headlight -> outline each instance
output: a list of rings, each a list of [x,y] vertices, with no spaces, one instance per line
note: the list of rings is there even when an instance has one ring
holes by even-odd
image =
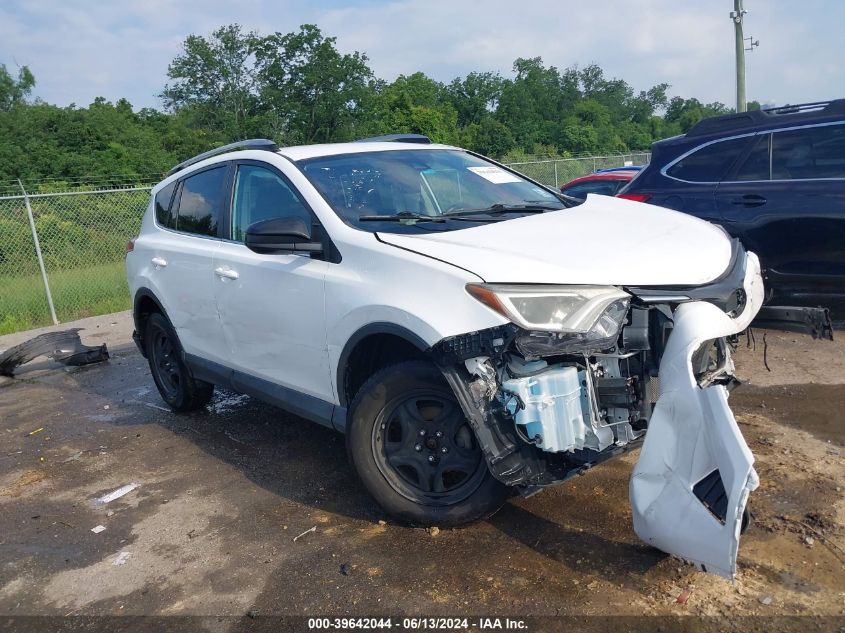
[[[467,284],[466,289],[473,297],[526,330],[537,331],[584,334],[591,332],[607,337],[616,334],[627,311],[630,295],[612,286],[545,286],[490,284]]]

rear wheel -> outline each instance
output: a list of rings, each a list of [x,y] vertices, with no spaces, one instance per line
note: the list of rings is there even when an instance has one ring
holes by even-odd
[[[167,318],[159,313],[152,313],[147,320],[145,334],[145,344],[147,356],[154,381],[162,398],[174,411],[183,412],[195,410],[206,405],[212,397],[214,386],[204,381],[193,379],[182,359],[182,349],[175,331]]]
[[[363,386],[352,404],[347,439],[349,458],[364,485],[382,507],[393,516],[417,524],[459,525],[488,517],[501,506],[509,490],[491,475],[477,440],[451,390],[436,367],[426,361],[409,361],[380,370]]]

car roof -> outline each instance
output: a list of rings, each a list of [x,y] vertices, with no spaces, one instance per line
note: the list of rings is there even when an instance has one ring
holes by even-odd
[[[763,129],[796,126],[822,122],[840,120],[845,117],[845,99],[800,104],[733,113],[703,119],[691,127],[686,133],[686,137],[710,136],[715,134],[734,135],[757,131]]]
[[[405,150],[427,151],[432,150],[448,150],[461,149],[456,147],[442,144],[429,144],[398,142],[349,142],[347,143],[339,143],[304,145],[278,148],[278,153],[294,161],[320,157],[360,153]]]

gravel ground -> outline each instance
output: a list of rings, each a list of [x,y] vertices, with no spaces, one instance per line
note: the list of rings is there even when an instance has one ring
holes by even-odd
[[[756,331],[756,349],[742,343],[737,353],[738,374],[746,383],[730,396],[742,431],[755,456],[762,486],[750,497],[754,523],[743,538],[736,583],[702,573],[641,543],[632,531],[627,489],[636,452],[528,499],[514,499],[490,520],[461,529],[425,530],[402,526],[385,517],[352,477],[341,436],[244,396],[220,391],[206,411],[183,416],[170,413],[157,396],[146,363],[131,343],[131,316],[121,313],[63,325],[86,328],[81,334],[86,343],[108,342],[112,358],[107,364],[70,369],[45,361],[32,362],[14,379],[0,379],[0,615],[256,615],[486,615],[537,616],[704,615],[724,624],[740,616],[815,616],[798,620],[801,630],[845,630],[845,436],[845,344],[813,341],[802,335],[766,332],[768,372],[763,364],[763,331]],[[96,498],[132,482],[138,487],[115,501],[97,506]],[[745,618],[741,630],[768,630],[770,621]],[[0,337],[0,350],[30,337],[32,332]],[[691,592],[685,604],[676,600],[686,588]],[[240,621],[220,619],[223,629]]]

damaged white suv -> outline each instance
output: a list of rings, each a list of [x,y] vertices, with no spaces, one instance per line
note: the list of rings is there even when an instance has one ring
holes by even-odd
[[[511,490],[528,495],[640,446],[642,450],[629,485],[635,531],[645,542],[722,575],[733,577],[747,497],[758,484],[752,457],[727,403],[733,368],[727,338],[745,329],[761,306],[763,289],[758,260],[718,227],[675,211],[597,195],[580,204],[470,151],[430,143],[424,137],[397,135],[353,143],[280,148],[266,140],[246,141],[185,161],[155,188],[138,237],[128,246],[127,271],[133,297],[137,340],[164,400],[177,412],[203,407],[216,385],[248,394],[346,434],[349,460],[366,488],[389,514],[419,524],[456,525],[486,517],[499,508]]]

